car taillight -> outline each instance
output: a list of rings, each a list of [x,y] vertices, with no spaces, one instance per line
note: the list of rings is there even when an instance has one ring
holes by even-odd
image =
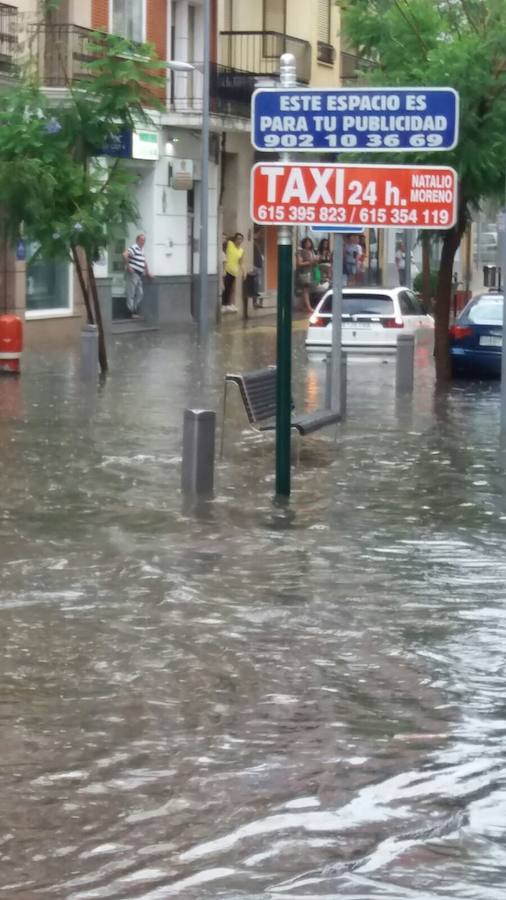
[[[390,317],[392,318],[383,318],[381,321],[384,328],[404,328],[404,323],[402,319],[398,318]]]
[[[463,339],[472,335],[472,327],[455,325],[450,328],[450,337],[454,340],[458,341]]]
[[[309,324],[313,327],[325,327],[331,320],[327,318],[322,318],[315,314],[313,314],[309,320]]]

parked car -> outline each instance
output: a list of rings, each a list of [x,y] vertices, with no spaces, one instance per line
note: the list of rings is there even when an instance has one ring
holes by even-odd
[[[499,377],[501,373],[503,306],[503,293],[489,291],[471,299],[462,311],[450,329],[450,350],[453,374],[458,375]]]
[[[415,334],[418,342],[433,343],[434,331],[434,321],[431,315],[426,314],[417,296],[410,290],[402,287],[390,289],[353,287],[343,289],[342,332],[342,348],[348,351],[366,352],[395,352],[398,334]],[[332,343],[332,290],[329,290],[320,301],[309,320],[306,342],[307,351],[328,351]]]

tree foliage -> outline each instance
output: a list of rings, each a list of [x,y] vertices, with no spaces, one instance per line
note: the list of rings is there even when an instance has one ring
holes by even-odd
[[[364,78],[369,84],[389,86],[453,86],[460,95],[460,137],[458,147],[446,153],[409,154],[403,162],[453,165],[459,176],[459,212],[456,227],[444,233],[436,299],[436,361],[438,376],[444,378],[449,375],[448,330],[452,274],[455,254],[473,212],[483,199],[503,195],[506,153],[506,5],[503,0],[351,0],[341,5],[343,34],[347,43],[372,64],[364,69]]]
[[[28,78],[14,89],[5,89],[0,96],[0,226],[11,241],[24,234],[37,244],[43,257],[69,259],[75,263],[89,320],[99,325],[102,369],[107,367],[104,338],[92,265],[117,233],[138,218],[133,176],[121,160],[109,158],[104,154],[122,132],[150,122],[146,109],[159,107],[158,93],[165,82],[159,71],[164,66],[155,59],[153,49],[148,45],[138,45],[121,38],[96,33],[90,45],[87,76],[76,83],[67,78],[67,97],[56,106],[36,81]]]

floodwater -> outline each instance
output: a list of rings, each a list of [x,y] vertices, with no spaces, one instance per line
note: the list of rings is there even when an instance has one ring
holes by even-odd
[[[350,364],[349,417],[339,430],[302,441],[290,507],[273,505],[273,442],[246,434],[236,405],[214,501],[191,509],[179,493],[182,409],[187,405],[220,407],[223,370],[241,371],[274,361],[274,331],[267,322],[247,331],[234,323],[201,354],[187,333],[118,338],[111,347],[112,374],[98,392],[79,385],[75,355],[56,350],[28,358],[21,380],[0,380],[0,634],[0,897],[16,900],[166,900],[316,900],[340,898],[395,900],[503,900],[506,871],[506,492],[503,462],[497,448],[499,395],[497,384],[458,384],[446,395],[435,397],[430,358],[418,357],[415,397],[395,401],[393,363],[364,360]],[[294,336],[296,407],[317,407],[322,389],[321,366],[306,364],[301,331]]]

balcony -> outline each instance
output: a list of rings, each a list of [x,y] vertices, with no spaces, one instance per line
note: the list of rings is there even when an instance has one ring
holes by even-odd
[[[332,66],[334,65],[336,57],[336,51],[335,47],[331,44],[322,41],[318,41],[317,48],[317,59],[319,63],[321,63]]]
[[[347,51],[342,51],[340,55],[341,67],[341,84],[351,86],[365,83],[365,71],[374,65],[372,61]]]
[[[311,75],[311,47],[310,42],[281,33],[270,31],[251,31],[247,32],[233,31],[220,32],[219,54],[221,63],[229,68],[246,73],[257,78],[279,76],[279,58],[284,53],[291,53],[295,56],[298,81],[308,85]]]
[[[251,97],[254,87],[254,78],[251,74],[225,66],[211,63],[210,76],[210,112],[215,115],[235,116],[247,119],[250,115]],[[170,85],[168,109],[173,112],[189,115],[194,114],[201,114],[203,106],[202,98],[203,82],[200,63],[194,63],[197,71],[185,73],[174,73]]]
[[[11,6],[0,2],[0,77],[10,77],[14,75],[16,71],[16,63],[18,48],[18,12],[17,8]]]
[[[88,29],[71,24],[49,24],[44,26],[37,25],[29,27],[29,38],[33,56],[36,61],[38,76],[41,82],[46,87],[57,88],[65,88],[74,81],[91,77],[87,64],[93,61],[94,55],[91,51],[91,45],[96,42],[96,36],[94,32]]]

